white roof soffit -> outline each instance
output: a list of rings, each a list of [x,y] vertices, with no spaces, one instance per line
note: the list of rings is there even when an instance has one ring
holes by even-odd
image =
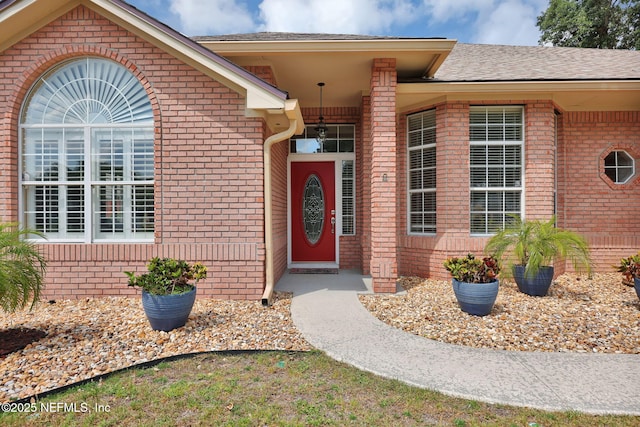
[[[2,52],[27,36],[50,22],[53,18],[61,15],[78,6],[81,1],[79,0],[8,0],[0,3],[0,52]]]
[[[84,5],[106,18],[155,45],[221,83],[246,97],[246,107],[251,110],[280,109],[284,111],[287,94],[271,86],[240,67],[222,58],[184,36],[143,13],[126,3],[118,0],[9,0],[4,9],[0,10],[0,51],[3,51],[59,16],[80,5]]]
[[[326,82],[326,89],[324,95],[325,104],[329,106],[360,106],[362,93],[367,93],[370,88],[371,68],[372,60],[376,58],[395,58],[399,78],[433,76],[439,67],[445,61],[456,41],[448,39],[322,39],[323,35],[314,35],[315,39],[298,39],[294,37],[306,35],[291,34],[288,39],[264,40],[258,34],[249,40],[227,40],[223,37],[195,37],[196,41],[223,56],[241,65],[266,65],[271,67],[279,86],[289,91],[290,95],[300,101],[302,108],[317,106],[318,94],[317,82]]]
[[[289,57],[306,58],[331,56],[332,61],[339,61],[343,55],[366,57],[370,59],[379,58],[395,58],[399,74],[409,71],[414,78],[417,70],[423,77],[432,78],[449,54],[456,43],[453,39],[430,38],[418,39],[413,38],[347,39],[322,39],[322,35],[317,35],[318,39],[308,40],[293,39],[287,40],[262,40],[258,39],[242,41],[232,40],[218,40],[213,37],[199,37],[195,38],[201,45],[208,46],[217,53],[224,56],[233,58],[238,57],[257,56],[265,58]]]

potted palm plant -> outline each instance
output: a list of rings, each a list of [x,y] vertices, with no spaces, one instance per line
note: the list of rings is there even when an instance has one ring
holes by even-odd
[[[527,221],[515,216],[510,226],[495,234],[487,243],[484,250],[488,253],[493,253],[505,265],[510,264],[511,268],[505,271],[511,272],[520,291],[526,294],[534,296],[546,296],[554,276],[553,262],[570,259],[576,271],[585,268],[587,272],[591,273],[591,262],[588,244],[582,236],[572,231],[560,229],[555,226],[555,216],[547,221],[533,220]]]
[[[638,298],[640,298],[640,253],[621,259],[620,264],[616,267],[618,272],[621,272],[623,276],[623,284],[630,286],[634,286]]]
[[[469,254],[465,257],[454,257],[447,259],[444,263],[444,267],[449,271],[452,276],[452,284],[455,296],[462,311],[473,315],[484,316],[490,313],[497,297],[499,289],[499,282],[497,278],[500,271],[500,267],[497,260],[492,256],[481,258],[476,258],[473,254]]]
[[[147,266],[149,272],[138,275],[132,272],[124,272],[128,277],[128,286],[140,287],[142,291],[142,306],[153,330],[169,331],[184,326],[194,304],[196,295],[196,286],[199,280],[206,278],[208,269],[201,263],[190,264],[185,261],[172,258],[164,258],[154,257]]]

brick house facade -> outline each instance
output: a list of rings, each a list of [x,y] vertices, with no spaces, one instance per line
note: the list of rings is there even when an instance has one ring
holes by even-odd
[[[147,93],[153,133],[152,236],[145,238],[100,238],[96,217],[107,215],[102,188],[113,188],[85,177],[84,237],[52,239],[39,243],[49,263],[45,294],[49,299],[138,294],[126,286],[125,270],[142,270],[148,258],[158,255],[201,261],[209,267],[210,277],[200,285],[199,296],[268,301],[270,289],[286,270],[300,265],[357,269],[372,277],[376,292],[394,292],[397,275],[416,274],[444,279],[443,260],[449,256],[481,251],[492,230],[512,211],[530,219],[557,216],[559,225],[583,233],[589,241],[598,270],[607,271],[621,257],[640,249],[640,59],[638,52],[608,52],[577,49],[459,45],[454,41],[268,34],[188,39],[119,0],[82,0],[78,6],[62,0],[24,4],[19,1],[0,1],[0,115],[2,220],[36,223],[51,213],[31,213],[29,190],[57,186],[59,192],[79,184],[61,180],[42,185],[24,178],[29,156],[44,159],[43,154],[30,154],[29,144],[45,144],[29,136],[30,123],[25,119],[30,97],[60,65],[84,58],[103,58],[125,68]],[[335,200],[321,202],[319,241],[336,248],[334,258],[299,258],[292,224],[308,215],[294,204],[292,170],[299,163],[307,169],[330,165],[333,176],[325,183],[335,186]],[[314,126],[320,115],[330,126],[331,147],[327,142],[314,152],[303,152],[301,146],[314,141]],[[326,82],[325,108],[318,109],[317,82]],[[304,175],[308,185],[316,175],[310,172]],[[542,65],[533,70],[527,64],[537,61]],[[86,124],[86,136],[95,128]],[[35,207],[43,203],[36,195]]]
[[[94,242],[86,243],[60,242],[42,243],[41,247],[49,263],[46,278],[46,295],[50,298],[137,294],[136,290],[126,286],[123,271],[142,268],[152,256],[170,256],[205,262],[215,280],[201,283],[199,295],[223,298],[257,299],[262,295],[265,271],[263,180],[262,148],[267,130],[263,119],[245,116],[245,98],[240,94],[143,39],[106,19],[88,7],[80,6],[57,18],[0,53],[0,92],[2,100],[3,175],[2,198],[4,221],[15,221],[19,218],[18,175],[19,156],[18,127],[23,102],[34,82],[45,72],[55,65],[71,59],[87,57],[107,58],[124,66],[136,76],[147,92],[153,108],[154,134],[155,226],[153,242]]]

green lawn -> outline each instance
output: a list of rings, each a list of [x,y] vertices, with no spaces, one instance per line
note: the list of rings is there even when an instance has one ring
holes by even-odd
[[[201,354],[112,374],[101,381],[93,382],[51,395],[22,409],[29,412],[0,414],[0,425],[5,426],[207,426],[336,426],[355,425],[378,426],[410,426],[414,425],[457,426],[493,425],[498,426],[637,426],[640,421],[638,417],[584,415],[573,412],[555,413],[530,409],[488,404],[445,396],[441,394],[409,386],[397,381],[381,378],[330,359],[322,353],[315,352],[261,352]]]

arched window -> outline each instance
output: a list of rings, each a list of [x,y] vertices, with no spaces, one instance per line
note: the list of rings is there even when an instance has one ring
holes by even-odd
[[[154,142],[153,115],[150,101],[144,88],[131,72],[121,65],[109,60],[91,57],[68,61],[51,69],[34,84],[23,106],[20,128],[21,184],[21,212],[24,226],[43,232],[50,241],[94,241],[149,240],[153,238],[154,224]]]

